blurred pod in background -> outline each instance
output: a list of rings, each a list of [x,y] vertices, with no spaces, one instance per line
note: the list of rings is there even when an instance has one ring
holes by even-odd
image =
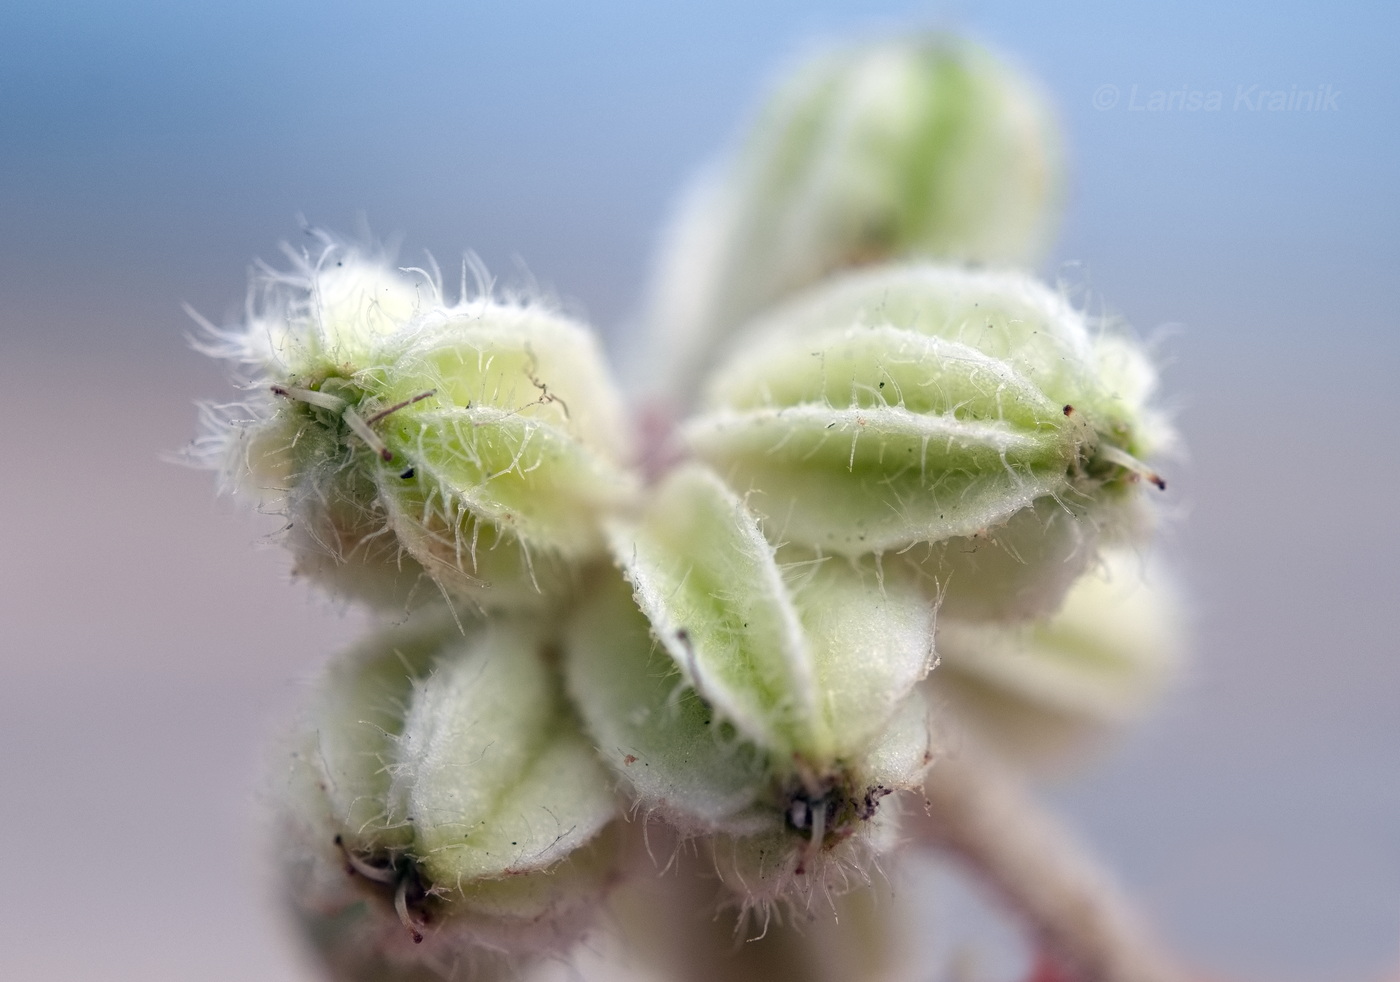
[[[687,194],[662,248],[650,308],[650,325],[667,389],[657,394],[684,407],[704,371],[734,332],[755,315],[791,293],[843,269],[894,260],[923,259],[1002,266],[1035,264],[1048,244],[1058,212],[1063,180],[1062,143],[1057,124],[1034,84],[996,56],[964,39],[938,33],[835,48],[797,67],[769,96],[731,157],[707,173]]]
[[[1186,646],[1184,605],[1171,573],[1127,548],[1102,550],[1098,565],[1071,586],[1058,612],[1023,624],[999,624],[940,617],[938,639],[939,667],[924,683],[936,718],[951,718],[977,746],[1024,770],[1052,773],[1066,770],[1102,742],[1145,714],[1178,672]]]

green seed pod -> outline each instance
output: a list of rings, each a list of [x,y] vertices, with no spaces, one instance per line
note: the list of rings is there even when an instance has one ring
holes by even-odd
[[[1045,102],[1031,83],[991,54],[960,38],[928,34],[832,50],[800,66],[769,98],[731,161],[690,195],[663,255],[653,317],[663,351],[676,353],[687,377],[734,330],[771,305],[837,271],[873,263],[922,258],[1000,265],[1032,263],[1046,244],[1061,194],[1061,138]]]
[[[613,529],[613,550],[632,586],[633,597],[620,582],[603,586],[587,601],[567,633],[565,665],[569,688],[596,743],[643,807],[687,835],[723,834],[744,842],[755,835],[790,859],[787,878],[773,885],[773,897],[828,882],[825,872],[858,862],[868,849],[877,804],[887,793],[919,785],[930,752],[925,708],[908,694],[930,667],[932,610],[912,578],[892,573],[880,581],[875,571],[840,560],[822,561],[794,554],[777,555],[741,502],[701,467],[685,467],[667,477],[639,524]]]
[[[603,546],[598,520],[633,494],[620,407],[596,343],[585,327],[538,306],[482,298],[446,305],[434,277],[413,277],[333,243],[317,261],[305,260],[296,274],[267,279],[246,324],[222,333],[211,351],[240,363],[253,389],[239,419],[229,412],[204,441],[205,458],[224,469],[228,484],[273,499],[286,513],[298,570],[358,598],[395,607],[445,591],[488,607],[536,604],[569,584],[573,569]]]
[[[1093,557],[1099,536],[1135,525],[1136,491],[1143,479],[1161,483],[1140,461],[1170,440],[1170,429],[1148,405],[1153,375],[1143,352],[1121,336],[1091,333],[1085,318],[1058,296],[1027,276],[918,265],[879,268],[841,277],[774,312],[709,382],[705,412],[685,428],[690,447],[747,497],[771,537],[842,556],[896,553],[915,563],[960,614],[1004,619],[1044,614]],[[987,540],[1005,555],[970,559]]]
[[[1175,591],[1159,570],[1147,569],[1133,550],[1104,549],[1100,568],[1078,580],[1066,595],[1062,608],[1049,618],[1022,625],[972,623],[941,616],[938,635],[939,667],[925,683],[941,714],[950,714],[973,738],[1001,756],[1030,768],[1064,764],[1096,738],[1138,717],[1160,691],[1181,656],[1180,607]]]
[[[480,949],[509,954],[561,952],[579,937],[614,875],[612,835],[603,830],[618,814],[607,772],[578,728],[546,656],[546,637],[538,628],[502,618],[460,629],[451,617],[432,611],[376,636],[332,664],[309,716],[294,743],[279,830],[286,883],[299,918],[331,960],[369,955],[405,971],[479,957]]]

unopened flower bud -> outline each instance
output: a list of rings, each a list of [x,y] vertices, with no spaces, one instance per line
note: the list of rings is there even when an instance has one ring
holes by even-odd
[[[460,629],[451,617],[431,612],[373,638],[332,664],[293,749],[279,830],[286,884],[299,917],[333,961],[348,947],[403,969],[477,958],[481,950],[523,954],[565,950],[587,924],[612,875],[611,836],[603,831],[617,814],[608,774],[577,727],[546,657],[543,632],[505,618]],[[355,931],[336,942],[336,926],[353,922]]]
[[[692,466],[674,471],[656,493],[640,523],[613,529],[613,549],[634,593],[619,582],[599,589],[585,605],[568,634],[566,668],[571,693],[595,742],[643,806],[688,835],[764,836],[770,847],[784,849],[787,874],[771,884],[773,895],[825,881],[821,872],[865,854],[879,800],[889,793],[918,785],[930,752],[925,708],[909,693],[930,667],[932,609],[915,582],[893,571],[881,581],[875,570],[840,560],[776,554],[743,504],[706,470]]]
[[[1019,625],[976,623],[940,616],[938,638],[939,666],[926,683],[939,709],[950,713],[980,743],[1010,759],[1032,766],[1059,764],[1093,737],[1137,718],[1157,695],[1179,659],[1181,611],[1173,586],[1130,549],[1104,549],[1099,568],[1079,579],[1067,593],[1062,608],[1051,617]]]
[[[845,556],[897,553],[920,565],[952,605],[996,617],[1025,617],[1053,609],[1062,591],[1095,554],[1096,538],[1131,516],[1139,484],[1162,482],[1141,461],[1170,439],[1170,430],[1148,404],[1153,374],[1144,353],[1121,336],[1092,333],[1083,315],[1029,276],[918,265],[883,267],[841,277],[775,311],[711,378],[705,411],[684,430],[691,447],[741,492],[775,539]],[[962,561],[979,540],[992,540],[1005,556],[979,564]]]
[[[333,243],[316,261],[304,260],[295,274],[266,277],[246,324],[220,333],[208,350],[236,361],[249,376],[251,392],[239,420],[230,412],[205,440],[206,456],[225,470],[228,484],[275,499],[287,513],[298,569],[362,599],[393,605],[440,592],[423,582],[425,572],[442,588],[488,607],[512,606],[537,600],[567,582],[572,566],[603,547],[597,520],[632,493],[620,407],[597,345],[585,327],[537,305],[480,298],[447,305],[435,277],[398,270]]]
[[[838,48],[808,61],[782,83],[761,110],[732,160],[692,193],[674,229],[661,269],[653,319],[665,349],[691,370],[737,328],[770,305],[838,270],[874,263],[922,258],[1002,265],[1032,262],[1044,246],[1057,208],[1061,182],[1060,134],[1042,98],[1031,83],[986,51],[964,40],[936,34]]]

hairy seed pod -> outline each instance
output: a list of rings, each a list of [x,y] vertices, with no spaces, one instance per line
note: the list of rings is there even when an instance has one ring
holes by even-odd
[[[775,553],[744,506],[710,473],[693,465],[673,472],[656,493],[640,523],[613,528],[613,549],[632,590],[618,581],[598,588],[568,630],[565,662],[569,689],[595,742],[642,806],[689,836],[722,834],[742,843],[758,835],[769,849],[782,849],[786,872],[752,899],[769,899],[832,881],[824,872],[858,865],[869,850],[878,802],[888,793],[918,785],[930,754],[925,708],[909,693],[930,667],[932,609],[910,577],[890,574],[881,583],[875,571],[840,560]]]
[[[611,834],[604,830],[617,814],[607,772],[578,728],[546,656],[546,637],[539,628],[501,617],[461,628],[444,612],[426,611],[402,626],[380,633],[332,664],[292,748],[278,831],[287,888],[299,918],[332,961],[360,952],[407,971],[462,960],[492,962],[481,949],[511,955],[563,951],[581,934],[613,876]]]
[[[938,34],[868,43],[829,51],[800,66],[768,99],[731,160],[691,193],[664,252],[653,316],[663,350],[676,355],[686,378],[724,338],[767,307],[839,270],[887,261],[924,258],[998,265],[1032,263],[1047,242],[1061,189],[1061,139],[1047,106],[1031,83],[991,54],[967,41]]]
[[[445,591],[489,608],[537,604],[569,584],[573,568],[603,547],[597,520],[633,494],[621,408],[596,343],[586,328],[537,304],[479,298],[447,305],[435,277],[406,273],[333,242],[316,260],[304,259],[295,274],[266,278],[245,324],[222,332],[209,350],[235,361],[249,377],[251,393],[240,413],[226,412],[204,441],[205,458],[225,471],[227,484],[270,498],[286,512],[297,570],[359,599],[400,607]]]
[[[1062,607],[1054,616],[1019,625],[978,624],[940,616],[938,643],[940,666],[925,682],[940,714],[950,714],[977,742],[1025,767],[1050,767],[1070,762],[1073,751],[1085,749],[1096,738],[1139,717],[1162,688],[1181,656],[1180,607],[1174,588],[1159,569],[1149,568],[1134,551],[1119,548],[1103,550],[1099,568],[1079,579],[1067,593]]]
[[[1062,591],[1094,556],[1098,537],[1132,525],[1141,483],[1161,481],[1140,462],[1170,440],[1170,429],[1148,404],[1154,375],[1144,353],[1122,336],[1092,332],[1085,318],[1057,295],[1026,275],[915,265],[878,268],[838,278],[775,311],[710,379],[704,412],[685,428],[686,440],[758,511],[771,538],[846,556],[896,553],[919,566],[952,608],[1000,619],[1035,616],[1053,609]],[[979,542],[992,541],[1004,556],[971,560]]]

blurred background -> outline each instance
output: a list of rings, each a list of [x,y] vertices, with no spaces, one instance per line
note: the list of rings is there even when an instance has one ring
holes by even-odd
[[[319,659],[357,632],[357,617],[288,584],[283,556],[259,542],[277,526],[213,495],[213,477],[165,461],[195,434],[194,400],[231,397],[219,370],[187,349],[184,301],[217,322],[239,316],[249,262],[300,236],[303,223],[403,237],[405,262],[431,251],[449,268],[470,247],[507,281],[533,275],[627,347],[654,244],[680,185],[732,135],[776,71],[820,40],[922,26],[963,30],[1011,56],[1043,81],[1068,128],[1072,173],[1065,227],[1045,270],[1160,341],[1191,459],[1171,464],[1169,550],[1185,572],[1194,604],[1195,657],[1158,714],[1081,777],[1047,792],[1182,952],[1220,978],[1297,980],[1377,979],[1400,962],[1400,444],[1400,59],[1400,8],[1392,4],[1079,4],[811,2],[244,2],[8,0],[0,10],[0,425],[11,466],[0,488],[0,900],[0,976],[73,980],[309,979],[277,921],[256,841],[261,760]],[[1319,111],[1264,111],[1259,91],[1331,92]],[[1149,110],[1153,93],[1222,93],[1218,111]],[[930,937],[951,938],[965,903],[939,893],[927,914]]]

